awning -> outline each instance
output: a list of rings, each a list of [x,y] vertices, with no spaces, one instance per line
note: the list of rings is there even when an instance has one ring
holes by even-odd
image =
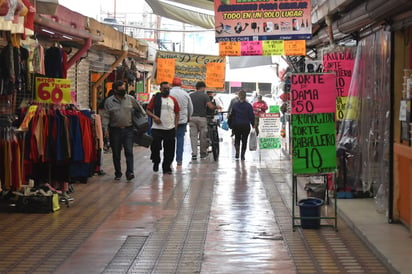
[[[199,0],[195,1],[189,0],[146,0],[147,4],[151,7],[154,13],[160,16],[181,22],[192,25],[201,27],[207,29],[215,29],[214,10],[214,5],[213,1],[207,0]]]

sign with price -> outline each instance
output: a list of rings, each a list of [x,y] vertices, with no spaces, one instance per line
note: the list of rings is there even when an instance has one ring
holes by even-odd
[[[20,129],[24,130],[28,129],[29,125],[29,124],[31,120],[34,116],[38,107],[37,105],[31,105],[28,110],[19,128]]]
[[[319,114],[306,114],[292,115],[292,143],[293,173],[295,174],[314,174],[334,172],[336,168],[336,152],[335,113],[321,113]]]
[[[67,79],[53,78],[48,78],[36,77],[36,92],[35,101],[44,103],[59,104],[72,104],[71,87],[71,80]]]
[[[305,74],[292,74],[291,80],[292,110],[292,114],[326,113],[335,112],[336,110],[336,78],[335,74],[327,73],[329,74],[309,73]]]

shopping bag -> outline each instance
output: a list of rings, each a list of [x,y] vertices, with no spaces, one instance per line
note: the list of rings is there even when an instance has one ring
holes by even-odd
[[[256,151],[257,149],[257,138],[255,129],[252,129],[250,133],[249,140],[249,150],[252,151]]]
[[[227,131],[228,129],[229,131],[229,127],[228,120],[226,119],[224,120],[223,121],[221,127],[223,129]]]
[[[132,118],[134,129],[134,130],[136,133],[136,135],[140,135],[146,132],[148,129],[149,128],[148,117],[143,108],[139,105],[139,109],[134,109],[132,113]]]

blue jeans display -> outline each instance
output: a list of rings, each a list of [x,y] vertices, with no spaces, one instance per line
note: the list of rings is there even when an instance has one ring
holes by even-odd
[[[176,133],[176,161],[181,163],[183,159],[184,145],[184,138],[186,131],[187,127],[187,123],[183,124],[179,124]]]
[[[126,175],[133,174],[134,167],[133,150],[133,127],[119,128],[111,127],[109,133],[110,141],[112,152],[112,157],[115,170],[115,177],[122,177],[121,160],[121,150],[124,149],[124,153],[126,160]]]

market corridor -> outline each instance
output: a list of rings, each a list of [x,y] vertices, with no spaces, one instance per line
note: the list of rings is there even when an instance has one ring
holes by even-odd
[[[222,131],[221,156],[217,163],[211,159],[190,161],[190,147],[187,139],[184,161],[182,167],[174,167],[173,176],[153,172],[148,149],[135,146],[135,169],[136,179],[132,182],[114,180],[110,154],[105,154],[105,176],[91,177],[87,184],[75,184],[74,200],[69,208],[62,206],[61,210],[48,214],[21,214],[0,212],[0,237],[0,273],[253,273],[391,273],[352,232],[343,222],[339,221],[339,233],[328,227],[317,230],[302,230],[292,231],[290,209],[290,161],[279,151],[246,152],[246,161],[234,161],[232,154],[232,141],[228,132]]]

